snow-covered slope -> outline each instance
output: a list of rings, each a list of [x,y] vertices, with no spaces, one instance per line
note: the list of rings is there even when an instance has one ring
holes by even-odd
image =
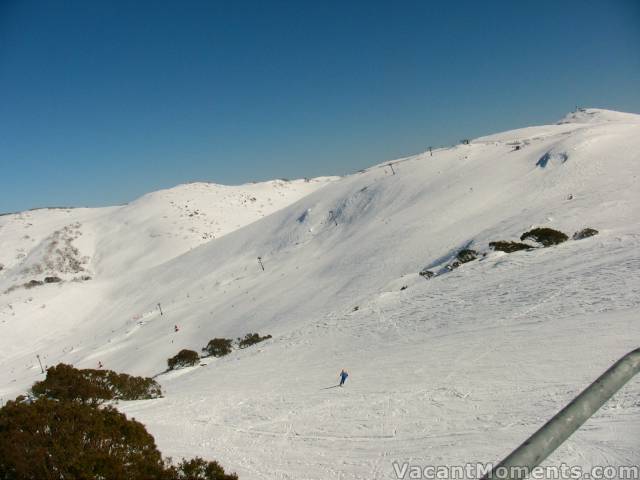
[[[268,215],[325,185],[336,178],[332,177],[290,181],[280,180],[236,186],[227,186],[208,183],[190,183],[148,194],[125,206],[93,209],[85,208],[75,209],[69,208],[41,209],[0,216],[0,262],[5,268],[0,273],[0,282],[14,281],[40,274],[59,275],[85,273],[105,276],[120,275],[160,264],[210,240],[219,237]]]
[[[119,408],[146,423],[166,455],[214,457],[245,478],[393,478],[392,461],[408,460],[420,466],[496,460],[518,444],[620,356],[640,344],[640,221],[638,179],[640,172],[640,116],[589,108],[552,125],[514,130],[393,162],[393,172],[385,163],[339,180],[318,182],[319,189],[261,219],[254,211],[249,220],[213,229],[221,216],[201,203],[190,204],[159,191],[126,207],[106,209],[77,223],[91,224],[92,246],[79,249],[95,279],[12,291],[0,297],[0,396],[14,396],[40,377],[36,352],[50,365],[61,361],[92,368],[100,361],[108,368],[149,376],[165,370],[166,359],[184,347],[199,351],[212,337],[237,337],[253,331],[274,335],[271,340],[220,359],[204,359],[203,365],[158,376],[166,392],[165,399],[120,404]],[[639,463],[640,389],[636,381],[621,393],[548,461],[582,465]],[[548,248],[507,254],[491,251],[489,241],[516,240],[533,226],[551,227],[570,234],[585,227],[597,228],[599,235]],[[192,231],[146,223],[158,215],[153,198],[160,195],[180,212],[176,221],[205,217]],[[477,250],[480,258],[450,271],[446,268],[463,247]],[[14,249],[20,235],[8,220],[1,220],[0,241]],[[351,371],[346,389],[330,389],[341,367]],[[42,217],[52,227],[69,224],[61,211]],[[0,287],[17,281],[19,263],[13,262]],[[427,281],[417,273],[425,268],[439,275]],[[229,199],[220,198],[217,211],[226,210]]]

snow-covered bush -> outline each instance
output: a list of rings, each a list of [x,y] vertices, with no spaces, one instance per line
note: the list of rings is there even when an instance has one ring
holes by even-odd
[[[462,249],[464,250],[460,250],[456,256],[457,260],[461,263],[466,263],[475,260],[477,257],[477,253],[475,250],[469,249]]]
[[[459,267],[463,264],[475,260],[477,257],[477,251],[470,249],[461,249],[456,255],[456,259],[445,267],[449,272]],[[429,272],[426,270],[419,273],[427,278],[432,278],[427,274],[423,274],[423,272]]]
[[[93,404],[98,404],[108,400],[139,400],[157,398],[162,395],[160,386],[154,379],[143,377],[136,377],[108,370],[79,369],[61,363],[53,367],[48,368],[45,380],[35,383],[30,391],[37,397],[43,397],[66,401]]]
[[[244,338],[238,338],[238,344],[239,348],[246,348],[250,346],[271,338],[271,335],[261,336],[257,333],[247,333]]]
[[[206,347],[202,350],[208,353],[208,355],[216,357],[221,357],[228,354],[232,351],[232,344],[233,340],[224,338],[215,338],[210,340]]]
[[[599,233],[597,230],[590,228],[585,228],[581,230],[576,232],[575,232],[572,238],[575,240],[579,240],[593,236],[598,234]]]
[[[459,267],[462,264],[457,260],[453,262],[445,267],[446,269],[450,271]]]
[[[523,241],[529,239],[541,244],[545,247],[556,245],[564,242],[568,240],[568,236],[562,232],[549,228],[544,227],[542,228],[535,228],[522,234],[520,238]]]
[[[419,272],[419,275],[425,278],[425,279],[429,279],[435,276],[435,273],[427,269],[424,269]]]
[[[173,369],[195,365],[200,360],[198,353],[192,350],[184,349],[174,356],[168,359],[168,366],[169,370],[173,370]]]
[[[511,241],[496,241],[489,243],[489,247],[494,249],[496,251],[500,251],[508,253],[511,253],[522,250],[529,250],[533,248],[532,246],[523,243]]]

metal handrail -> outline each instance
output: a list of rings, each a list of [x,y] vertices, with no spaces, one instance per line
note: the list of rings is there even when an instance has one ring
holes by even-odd
[[[489,472],[482,480],[522,480],[572,434],[640,370],[640,347],[625,355],[543,426]]]

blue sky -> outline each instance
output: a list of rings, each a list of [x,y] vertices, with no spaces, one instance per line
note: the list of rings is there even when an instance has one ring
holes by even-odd
[[[92,206],[124,203],[153,190],[195,180],[232,184],[281,177],[293,178],[347,173],[385,160],[425,150],[430,145],[446,145],[465,138],[526,125],[554,122],[577,105],[609,108],[640,113],[640,3],[636,0],[588,1],[319,1],[92,1],[0,0],[0,212],[59,205]]]

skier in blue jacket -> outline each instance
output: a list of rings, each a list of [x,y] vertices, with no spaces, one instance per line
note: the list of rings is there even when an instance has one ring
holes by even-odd
[[[348,376],[348,374],[343,368],[340,374],[340,382],[339,386],[342,387],[344,384]]]

